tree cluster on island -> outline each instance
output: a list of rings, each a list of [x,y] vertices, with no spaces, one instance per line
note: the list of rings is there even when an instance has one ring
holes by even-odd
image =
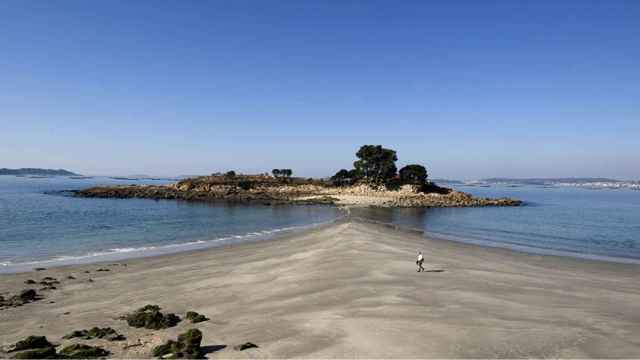
[[[398,158],[395,150],[385,148],[380,145],[365,145],[360,148],[356,154],[357,159],[354,163],[354,168],[350,170],[344,169],[339,170],[335,175],[330,178],[331,182],[337,186],[349,186],[362,183],[378,187],[383,186],[393,191],[403,185],[412,185],[417,186],[420,191],[427,192],[440,192],[445,190],[428,181],[428,174],[427,170],[424,166],[417,164],[406,165],[398,171],[396,164]]]
[[[314,184],[329,186],[352,186],[358,184],[365,184],[378,188],[383,187],[390,190],[396,190],[405,185],[413,185],[418,191],[446,193],[451,189],[441,188],[428,180],[428,171],[423,165],[415,164],[406,165],[399,170],[396,165],[398,158],[395,150],[385,148],[380,145],[365,145],[360,147],[356,154],[357,159],[354,163],[354,169],[341,169],[327,181],[323,180],[292,178],[293,173],[292,169],[273,169],[271,173],[271,179],[275,179],[279,183],[284,183],[293,185]],[[250,190],[260,183],[268,182],[269,174],[264,174],[262,180],[256,175],[241,175],[232,170],[223,174],[219,173],[213,175],[221,177],[224,181],[236,184],[240,188],[244,190]]]
[[[286,180],[291,178],[294,172],[290,169],[273,169],[271,173],[272,177],[277,179]],[[247,175],[238,174],[233,170],[229,170],[223,174],[221,173],[213,173],[212,176],[222,176],[229,179],[232,179],[240,177],[246,177]],[[269,176],[268,172],[263,174],[252,175],[255,176],[263,176],[267,177]]]
[[[286,180],[290,179],[293,173],[294,172],[290,169],[273,169],[272,171],[272,175],[277,179]]]

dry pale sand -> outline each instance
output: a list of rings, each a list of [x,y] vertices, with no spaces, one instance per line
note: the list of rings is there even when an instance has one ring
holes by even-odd
[[[69,343],[60,337],[74,329],[110,325],[128,337],[126,342],[83,341],[87,343],[105,345],[118,357],[147,357],[150,347],[191,327],[202,329],[209,358],[265,357],[270,358],[310,357],[315,358],[404,358],[587,357],[640,358],[640,267],[546,256],[536,256],[443,241],[426,239],[421,235],[358,222],[342,222],[333,225],[280,239],[182,254],[126,261],[127,266],[108,266],[112,271],[95,273],[95,269],[108,265],[74,266],[0,277],[0,293],[25,288],[24,279],[52,276],[62,280],[59,290],[50,291],[44,300],[17,308],[0,311],[0,344],[8,344],[31,334],[41,334],[56,342]],[[158,304],[166,311],[181,314],[192,309],[205,314],[212,320],[196,325],[183,323],[171,329],[154,331],[129,328],[118,316],[148,303]],[[424,250],[428,272],[417,274],[414,260],[417,250]],[[233,345],[246,341],[256,342],[261,348],[242,352],[232,350]],[[146,344],[123,350],[123,345],[138,343]],[[68,274],[75,274],[77,280],[65,280]]]

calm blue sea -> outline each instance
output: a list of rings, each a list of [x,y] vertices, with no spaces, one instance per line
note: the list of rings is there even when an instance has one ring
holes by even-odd
[[[286,231],[292,231],[333,221],[342,215],[332,206],[261,206],[231,205],[223,203],[197,203],[166,200],[159,201],[143,199],[98,199],[78,198],[57,193],[62,190],[80,189],[99,184],[166,183],[162,181],[124,181],[107,178],[73,179],[64,177],[46,178],[23,178],[11,176],[0,176],[0,272],[13,272],[31,269],[35,266],[47,266],[147,256],[235,243],[264,239]]]
[[[229,205],[222,203],[191,203],[168,200],[159,201],[139,199],[87,199],[61,195],[58,191],[84,188],[98,184],[127,184],[133,182],[101,178],[79,180],[61,177],[37,179],[0,176],[0,272],[12,272],[31,269],[36,266],[49,266],[154,255],[268,238],[286,231],[293,231],[333,221],[343,215],[337,209],[327,206],[263,206]],[[461,187],[457,189],[479,196],[494,197],[508,196],[524,200],[527,206],[494,208],[411,209],[352,209],[353,215],[412,228],[424,229],[430,236],[544,254],[552,254],[624,262],[640,263],[640,191],[624,190],[593,190],[572,188],[510,187],[493,186],[489,188]],[[136,181],[135,183],[164,183],[160,181]]]
[[[564,187],[549,187],[531,186],[513,187],[497,186],[485,187],[453,186],[458,190],[484,197],[510,197],[524,200],[527,205],[520,207],[418,209],[366,209],[354,210],[351,214],[405,227],[424,230],[433,237],[541,254],[549,254],[630,263],[640,263],[640,191],[628,190],[598,190]]]

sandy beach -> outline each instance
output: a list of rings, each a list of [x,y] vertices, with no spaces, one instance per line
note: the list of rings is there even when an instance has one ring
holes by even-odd
[[[151,348],[191,327],[202,330],[208,358],[549,358],[640,358],[640,266],[526,254],[426,238],[422,234],[396,230],[381,225],[343,221],[328,226],[268,241],[108,264],[68,266],[27,273],[0,276],[0,296],[26,289],[25,280],[53,277],[61,281],[56,290],[45,291],[43,300],[17,307],[0,310],[0,345],[10,344],[29,335],[46,335],[50,341],[62,344],[78,342],[101,345],[111,351],[114,357],[149,357]],[[183,316],[190,309],[206,315],[210,320],[195,325],[183,320],[178,326],[163,330],[133,329],[117,317],[148,304],[158,304],[163,310]],[[64,333],[96,326],[110,326],[128,338],[123,342],[62,340]],[[417,250],[423,250],[427,272],[416,273],[415,258]],[[260,348],[235,352],[232,346],[249,341]],[[110,271],[95,272],[102,267]]]

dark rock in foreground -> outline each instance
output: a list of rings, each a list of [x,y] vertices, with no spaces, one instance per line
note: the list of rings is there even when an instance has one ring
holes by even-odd
[[[61,284],[59,283],[61,282],[54,278],[50,277],[46,277],[37,284],[39,284],[45,286],[39,290],[53,290],[57,289],[55,286]]]
[[[175,359],[180,358],[199,359],[204,357],[204,354],[201,348],[202,332],[197,329],[191,329],[186,332],[179,335],[177,341],[169,340],[165,344],[157,346],[153,350],[153,356],[165,359]]]
[[[45,348],[32,349],[19,352],[12,356],[13,359],[54,359],[59,358],[54,347],[43,347]]]
[[[17,307],[35,301],[40,300],[41,298],[34,289],[25,289],[20,292],[20,294],[12,296],[7,299],[0,297],[0,309],[11,307]]]
[[[107,356],[111,353],[103,348],[81,344],[74,344],[63,348],[59,353],[63,358],[74,359],[102,358]]]
[[[56,354],[55,345],[51,343],[43,336],[30,336],[25,339],[17,342],[13,345],[9,347],[8,352],[12,354],[11,358],[16,359],[78,359],[101,358],[108,356],[109,352],[103,348],[80,344],[75,344],[65,347]]]
[[[234,346],[234,350],[239,351],[243,351],[252,348],[257,348],[259,347],[255,344],[250,342],[248,342]]]
[[[17,342],[9,347],[8,351],[13,354],[10,358],[17,359],[52,359],[57,357],[54,345],[49,342],[44,336],[30,336],[25,339]]]
[[[202,322],[209,320],[206,316],[203,315],[193,311],[189,311],[188,313],[187,311],[185,318],[193,323],[197,323]]]
[[[28,289],[21,291],[21,292],[18,296],[19,299],[24,302],[28,302],[37,300],[38,298],[37,292],[33,289]]]
[[[116,341],[127,340],[123,335],[117,333],[117,331],[110,327],[102,328],[94,327],[88,330],[85,329],[81,330],[76,330],[68,334],[63,337],[65,339],[80,338],[88,340],[98,338],[102,339],[103,338],[110,341]]]
[[[53,347],[53,344],[50,343],[45,336],[30,336],[25,339],[17,342],[11,347],[10,352],[31,349],[35,349],[47,347]]]
[[[160,307],[156,305],[147,305],[130,314],[125,315],[124,319],[126,320],[129,326],[140,328],[144,328],[157,330],[172,327],[178,324],[181,320],[177,315],[170,313],[165,315],[160,312]]]

